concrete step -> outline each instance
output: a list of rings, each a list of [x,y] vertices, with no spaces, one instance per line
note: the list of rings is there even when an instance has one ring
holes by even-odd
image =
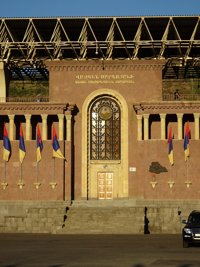
[[[118,233],[144,233],[144,215],[143,208],[133,207],[127,207],[123,208],[119,207],[103,207],[95,206],[91,207],[74,206],[72,205],[67,213],[67,217],[63,228],[56,233],[74,234],[75,233],[102,233],[107,234]]]
[[[107,234],[111,233],[134,234],[143,234],[145,229],[151,233],[181,233],[182,227],[182,219],[186,219],[189,213],[194,209],[200,209],[200,201],[192,201],[174,200],[176,201],[166,200],[162,201],[156,200],[114,200],[108,201],[90,200],[88,201],[74,201],[70,207],[66,215],[66,219],[62,229],[57,231],[57,233],[69,234],[82,233],[103,233]]]
[[[167,200],[163,201],[157,200],[129,200],[122,200],[100,201],[99,200],[79,201],[73,201],[72,203],[61,201],[20,201],[16,202],[12,201],[0,201],[0,233],[38,233],[83,234],[95,233],[108,234],[143,234],[145,229],[152,233],[181,233],[183,225],[182,220],[187,218],[190,212],[195,209],[200,211],[200,200],[187,201],[181,200]]]
[[[124,199],[120,200],[121,199],[117,200],[83,200],[77,200],[72,202],[72,206],[75,207],[122,207],[126,206],[129,207],[133,207],[137,206],[136,200],[133,199],[133,200]]]

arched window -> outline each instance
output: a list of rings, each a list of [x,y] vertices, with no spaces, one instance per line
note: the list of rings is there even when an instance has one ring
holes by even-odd
[[[120,160],[120,148],[121,144],[120,139],[120,120],[121,122],[120,113],[120,108],[118,104],[114,99],[107,96],[103,96],[95,100],[92,104],[90,111],[90,160]]]

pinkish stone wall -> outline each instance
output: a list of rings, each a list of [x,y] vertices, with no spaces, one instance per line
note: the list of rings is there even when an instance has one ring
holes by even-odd
[[[42,184],[37,191],[34,186],[36,179],[36,150],[35,141],[25,141],[27,152],[22,168],[22,175],[25,185],[21,190],[17,185],[19,180],[20,170],[18,155],[18,141],[12,141],[12,156],[6,167],[6,172],[8,187],[4,190],[0,188],[0,199],[4,200],[8,199],[15,200],[61,200],[65,199],[70,200],[71,196],[77,199],[81,199],[81,175],[82,161],[81,157],[82,117],[82,106],[87,96],[94,91],[100,89],[110,89],[115,90],[121,94],[127,102],[128,108],[128,128],[129,152],[128,156],[129,167],[135,167],[137,172],[129,172],[129,198],[148,199],[195,199],[199,197],[200,188],[198,175],[200,172],[199,158],[200,144],[198,140],[190,140],[191,157],[187,165],[184,160],[183,144],[183,140],[178,140],[174,140],[174,159],[175,163],[173,167],[170,166],[168,158],[168,149],[167,140],[160,141],[160,121],[154,121],[150,127],[153,140],[141,141],[137,141],[137,120],[133,105],[143,102],[150,103],[156,102],[162,104],[162,62],[158,61],[108,61],[104,62],[98,61],[70,62],[47,62],[50,73],[50,102],[77,104],[77,111],[73,119],[74,136],[72,149],[70,142],[60,141],[61,150],[65,152],[67,161],[56,159],[55,169],[57,186],[54,190],[49,185],[53,178],[53,165],[51,141],[44,141],[44,150],[42,156],[42,160],[39,167],[39,180]],[[153,178],[151,173],[149,171],[150,163],[158,160],[160,164],[168,169],[167,173],[158,174]],[[1,163],[1,169],[0,178],[2,182],[4,178],[4,163],[2,159]],[[174,129],[174,137],[177,139],[177,122],[170,122]],[[153,189],[150,184],[153,179],[157,181],[157,186]],[[171,179],[175,182],[174,187],[170,189],[168,183]],[[191,187],[187,188],[184,181],[191,180]],[[156,111],[151,110],[150,113],[157,114],[162,113],[162,110]],[[191,122],[191,131],[194,137],[194,123]],[[187,113],[192,113],[192,109],[184,111]],[[181,112],[177,108],[176,113]]]

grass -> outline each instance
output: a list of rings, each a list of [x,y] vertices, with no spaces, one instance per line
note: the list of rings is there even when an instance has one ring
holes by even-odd
[[[9,85],[9,88],[7,94],[8,97],[35,97],[39,96],[44,97],[48,97],[49,95],[49,82],[47,81],[11,81]]]

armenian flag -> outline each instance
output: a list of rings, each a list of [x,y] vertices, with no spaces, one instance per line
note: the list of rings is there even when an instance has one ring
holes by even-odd
[[[41,155],[43,148],[43,144],[40,131],[39,125],[37,125],[37,133],[36,138],[37,152],[37,161],[38,163],[41,159],[42,158]]]
[[[60,149],[60,148],[57,137],[56,131],[53,125],[52,130],[52,141],[53,153],[53,157],[62,158],[60,159],[65,159]]]
[[[185,161],[187,161],[187,159],[190,155],[189,146],[190,133],[189,122],[187,122],[185,130],[184,143],[184,149],[185,157]]]
[[[24,138],[22,128],[20,123],[20,129],[19,144],[19,160],[21,163],[21,165],[25,157],[26,151],[24,142]]]
[[[5,125],[4,123],[4,127],[3,142],[3,160],[8,162],[10,157],[11,151],[11,146],[10,141],[9,139],[7,130]]]
[[[168,152],[168,157],[171,165],[175,164],[174,163],[173,148],[173,140],[172,142],[173,138],[172,127],[170,127],[170,129],[168,137],[168,145],[169,143]]]

